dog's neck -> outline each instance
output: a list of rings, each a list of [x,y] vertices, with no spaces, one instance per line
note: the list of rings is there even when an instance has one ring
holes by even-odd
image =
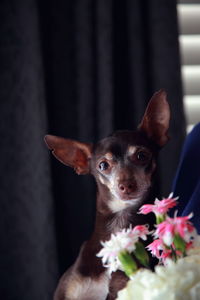
[[[104,188],[100,187],[97,193],[97,202],[95,228],[92,237],[101,240],[99,241],[104,241],[110,239],[111,234],[116,233],[124,228],[128,228],[131,224],[132,227],[139,224],[144,224],[148,222],[147,216],[142,215],[138,215],[138,210],[142,203],[150,203],[152,198],[150,192],[145,194],[141,202],[139,202],[127,205],[123,203],[121,200],[113,199],[112,195],[107,191],[106,192]],[[111,206],[112,201],[115,202],[116,210],[112,211]],[[121,207],[119,205],[123,206],[121,210],[116,209]],[[120,200],[120,204],[116,203]]]
[[[82,254],[82,262],[80,265],[79,270],[82,274],[86,276],[89,274],[94,278],[100,274],[100,273],[105,272],[105,268],[103,267],[100,259],[95,256],[100,251],[101,247],[101,241],[106,241],[110,239],[112,234],[114,234],[124,228],[128,228],[131,224],[132,228],[136,225],[149,223],[150,221],[147,216],[137,214],[137,210],[134,206],[130,206],[118,212],[114,213],[106,206],[106,202],[105,200],[109,201],[111,199],[105,199],[105,193],[102,194],[100,189],[97,194],[97,210],[96,214],[95,227],[91,237],[85,244]],[[143,201],[148,202],[146,198],[147,197],[149,201],[149,194]],[[91,262],[88,265],[88,259]]]

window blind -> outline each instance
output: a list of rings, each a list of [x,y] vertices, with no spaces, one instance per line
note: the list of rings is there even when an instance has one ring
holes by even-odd
[[[200,0],[196,1],[189,1],[183,0],[178,3],[177,7],[179,26],[179,37],[180,47],[182,66],[182,75],[184,91],[184,104],[187,122],[187,128],[189,132],[193,126],[200,121]]]

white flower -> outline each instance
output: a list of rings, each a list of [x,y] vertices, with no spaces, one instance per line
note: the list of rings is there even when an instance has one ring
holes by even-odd
[[[196,230],[197,229],[195,229],[190,236],[190,241],[192,241],[192,249],[197,248],[195,249],[199,249],[200,245],[200,234],[199,236]]]
[[[190,248],[187,252],[187,257],[186,255],[185,260],[187,260],[189,262],[194,262],[200,265],[200,244],[198,247]]]
[[[109,273],[115,272],[118,269],[122,270],[123,269],[121,264],[118,258],[119,253],[125,250],[129,252],[130,253],[134,251],[135,249],[135,244],[138,242],[139,236],[138,232],[134,232],[132,228],[131,227],[127,229],[124,229],[116,234],[116,235],[112,234],[110,239],[109,241],[101,242],[101,243],[103,247],[97,255],[97,257],[102,257],[103,266],[109,268]]]
[[[167,266],[157,266],[154,273],[148,270],[139,270],[132,278],[128,283],[126,288],[122,290],[118,293],[118,300],[161,300],[200,300],[200,259],[197,259],[197,255],[193,255],[180,259],[176,263],[169,261]]]

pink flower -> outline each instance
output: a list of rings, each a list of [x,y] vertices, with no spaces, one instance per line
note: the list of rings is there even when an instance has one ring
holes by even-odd
[[[162,215],[167,213],[170,208],[172,208],[177,205],[177,201],[178,197],[174,198],[172,198],[173,196],[173,194],[171,193],[168,198],[164,198],[163,200],[155,199],[155,200],[154,204],[149,204],[143,205],[140,209],[139,213],[142,214],[147,214],[151,212],[155,213],[157,215]]]
[[[158,225],[157,224],[157,228],[154,234],[155,237],[162,239],[165,244],[169,246],[172,244],[174,238],[175,232],[175,227],[173,223],[170,221],[174,219],[172,219],[168,217],[167,219]]]
[[[160,256],[160,259],[163,261],[164,265],[167,259],[171,259],[172,257],[172,250],[170,249],[165,249]]]
[[[139,225],[135,226],[132,230],[132,233],[137,235],[140,238],[144,240],[148,239],[147,238],[147,234],[148,235],[152,233],[148,230],[148,225]]]
[[[163,241],[159,239],[154,240],[151,244],[150,244],[146,247],[151,253],[154,256],[158,258],[160,258],[161,257],[160,250],[164,250],[164,248]]]
[[[174,254],[176,257],[177,258],[181,258],[182,256],[182,252],[175,249],[174,250],[165,248],[164,249],[161,255],[160,254],[160,259],[163,264],[166,265],[167,265],[168,261],[168,259],[173,259]]]
[[[194,227],[190,221],[189,223],[189,220],[192,216],[192,214],[189,215],[184,217],[178,217],[174,218],[175,230],[185,241],[185,242],[189,243],[191,241],[191,237],[192,237],[194,232],[196,232],[195,228]]]
[[[189,220],[192,216],[191,213],[189,216],[181,217],[175,217],[173,218],[167,217],[166,220],[161,223],[157,225],[157,228],[154,234],[155,237],[163,240],[164,244],[168,245],[166,246],[171,246],[173,242],[174,238],[176,234],[178,235],[187,243],[191,242],[191,239],[195,231],[195,229]]]
[[[147,214],[154,211],[154,205],[152,204],[146,204],[142,206],[139,211],[139,214]]]

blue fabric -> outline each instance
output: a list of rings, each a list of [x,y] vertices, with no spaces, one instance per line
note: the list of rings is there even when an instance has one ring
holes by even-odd
[[[179,196],[179,203],[175,210],[179,209],[178,210],[178,214],[183,216],[187,215],[192,212],[195,214],[191,221],[193,222],[197,229],[200,234],[200,122],[193,129],[186,139],[183,148],[180,161],[175,178],[173,184],[173,188],[174,196]]]

